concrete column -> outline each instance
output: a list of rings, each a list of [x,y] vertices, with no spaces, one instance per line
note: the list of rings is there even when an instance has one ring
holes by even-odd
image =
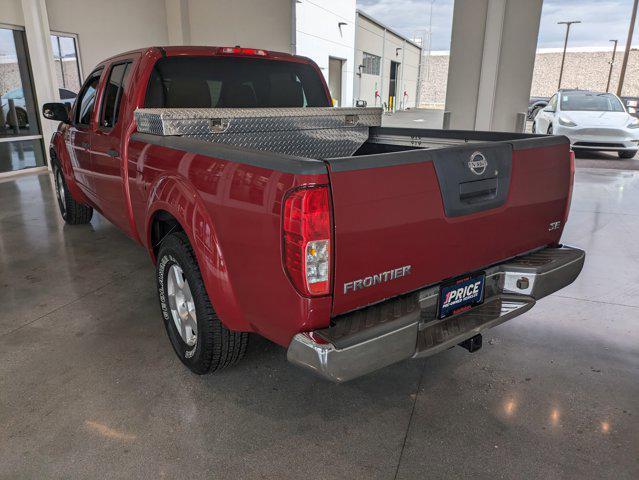
[[[518,113],[526,111],[530,94],[543,0],[455,0],[448,83],[445,109],[451,112],[451,128],[456,129],[515,131]]]
[[[189,45],[191,42],[191,36],[188,0],[165,0],[166,15],[167,23],[168,40],[170,45]]]
[[[36,107],[40,120],[49,170],[51,166],[48,149],[49,141],[55,130],[56,124],[42,117],[42,105],[47,102],[60,101],[50,36],[50,28],[45,0],[21,0],[25,30],[29,52],[31,69],[33,74],[33,84],[36,100]]]

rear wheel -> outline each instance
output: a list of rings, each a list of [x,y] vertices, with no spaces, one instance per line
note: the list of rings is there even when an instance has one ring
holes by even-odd
[[[159,250],[156,273],[158,293],[166,330],[174,350],[182,362],[192,371],[197,374],[204,374],[222,369],[238,362],[245,354],[248,342],[248,333],[231,331],[222,324],[214,309],[206,292],[199,268],[192,248],[185,234],[180,232],[168,235],[162,242]]]
[[[631,159],[635,157],[638,151],[639,150],[632,150],[630,151],[619,151],[618,154],[619,158],[622,159]]]
[[[90,223],[93,213],[92,207],[76,202],[73,198],[68,188],[61,167],[56,163],[53,164],[53,171],[54,175],[57,200],[61,215],[65,222],[72,225],[85,224]]]

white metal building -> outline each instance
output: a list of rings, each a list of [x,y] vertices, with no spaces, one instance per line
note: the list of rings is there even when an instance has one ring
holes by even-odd
[[[365,100],[369,106],[385,106],[389,110],[412,108],[418,105],[418,90],[422,53],[421,47],[416,43],[394,31],[360,10],[357,10],[357,15],[355,41],[355,56],[356,68],[354,86],[355,100]]]
[[[41,120],[39,105],[78,90],[80,81],[104,58],[129,50],[154,45],[204,45],[256,47],[307,56],[319,65],[329,85],[335,104],[351,106],[353,102],[354,50],[356,13],[355,0],[215,0],[81,0],[0,0],[0,174],[45,165],[45,145],[52,134],[53,122]]]

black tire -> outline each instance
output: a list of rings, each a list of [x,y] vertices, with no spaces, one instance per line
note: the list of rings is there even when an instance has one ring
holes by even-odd
[[[182,232],[176,232],[167,236],[160,245],[156,268],[156,276],[160,305],[166,330],[174,350],[181,361],[193,372],[199,375],[217,371],[235,364],[241,360],[245,354],[248,342],[248,333],[231,331],[222,324],[214,309],[206,292],[194,252],[186,235]],[[168,288],[168,277],[173,265],[179,267],[191,293],[196,313],[196,336],[194,345],[189,345],[180,334],[171,310]]]
[[[553,127],[551,123],[548,128],[547,133],[549,135],[553,135]]]
[[[538,133],[536,132],[537,128],[536,122],[533,122],[531,129],[532,133],[534,134]]]
[[[619,158],[622,159],[631,159],[635,157],[638,151],[639,150],[633,150],[631,151],[619,151],[618,154]]]
[[[539,107],[535,107],[531,112],[530,117],[529,115],[529,120],[533,120],[534,121],[537,115],[541,109],[541,107],[537,106]]]
[[[93,208],[89,206],[76,202],[73,198],[68,188],[62,171],[58,163],[54,161],[53,166],[53,171],[55,182],[57,200],[61,215],[66,223],[72,225],[87,224],[91,221],[93,214]]]

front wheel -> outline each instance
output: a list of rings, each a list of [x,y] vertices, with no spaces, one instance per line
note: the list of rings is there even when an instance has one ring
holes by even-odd
[[[541,107],[535,107],[532,111],[530,115],[529,116],[529,120],[534,120],[538,114],[541,109]]]
[[[622,159],[631,159],[635,157],[638,151],[639,150],[632,150],[630,151],[619,151],[618,154],[619,158]]]
[[[86,224],[90,222],[93,214],[93,208],[89,206],[76,202],[73,198],[66,183],[62,170],[58,164],[54,162],[53,167],[53,172],[55,181],[56,195],[59,208],[62,217],[66,223],[71,225]]]
[[[186,235],[181,232],[168,235],[162,242],[159,250],[156,271],[157,285],[162,313],[166,330],[174,350],[182,362],[192,371],[197,374],[204,374],[222,369],[238,362],[245,354],[248,341],[248,333],[231,331],[222,324],[214,309],[206,292],[200,271],[192,248]]]

